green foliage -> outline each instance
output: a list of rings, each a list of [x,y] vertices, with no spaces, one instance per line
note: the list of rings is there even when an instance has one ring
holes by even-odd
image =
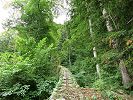
[[[24,84],[23,84],[24,82],[23,81],[28,78],[28,74],[30,74],[32,73],[27,70],[31,70],[32,72],[31,63],[30,65],[29,60],[27,57],[24,61],[23,57],[16,53],[4,52],[6,53],[1,53],[0,58],[1,58],[0,62],[1,60],[0,77],[0,91],[2,92],[0,96],[1,97],[6,98],[10,98],[10,96],[14,97],[12,95],[24,96],[25,94],[28,90],[30,85]]]
[[[50,62],[50,56],[51,50],[54,50],[52,44],[47,47],[46,44],[46,38],[45,38],[35,45],[34,49],[33,46],[28,44],[31,44],[31,42],[26,41],[28,46],[27,47],[30,48],[32,47],[32,51],[33,52],[27,53],[31,55],[24,54],[26,53],[26,50],[29,51],[29,49],[26,49],[22,56],[20,53],[11,53],[9,52],[1,53],[1,57],[0,55],[1,61],[0,76],[0,91],[2,91],[1,97],[6,98],[12,98],[12,100],[14,100],[15,97],[20,98],[27,98],[27,97],[32,99],[39,98],[48,98],[56,82],[56,78],[55,73],[54,63]],[[24,42],[21,43],[21,38],[20,41],[18,44],[22,44],[18,46],[21,48],[21,46],[26,48],[26,46],[27,45],[23,45]],[[24,50],[18,49],[19,51],[23,51]],[[31,56],[32,54],[32,58]]]
[[[34,37],[37,42],[45,37],[50,37],[50,34],[48,33],[50,30],[50,29],[53,25],[52,18],[53,20],[52,16],[51,7],[52,7],[52,3],[51,1],[43,0],[15,0],[14,4],[13,2],[14,9],[18,9],[21,10],[21,14],[22,14],[20,18],[20,20],[15,27],[15,28],[19,33],[22,36],[24,36],[28,38],[28,36],[30,36]]]
[[[60,26],[52,22],[53,17],[52,16],[51,8],[52,6],[51,1],[43,0],[15,0],[13,3],[13,8],[21,11],[21,16],[19,20],[20,21],[14,22],[15,19],[9,19],[7,22],[6,27],[10,28],[11,31],[7,32],[6,34],[1,37],[1,43],[2,43],[0,55],[0,93],[1,91],[0,98],[3,100],[9,100],[7,99],[14,100],[38,100],[47,99],[50,95],[56,83],[57,78],[56,74],[56,70],[54,56],[56,56],[56,47],[60,36],[58,30]],[[8,48],[7,49],[8,45],[13,47],[12,48]],[[11,24],[11,23],[15,23],[15,26]],[[12,34],[15,33],[17,34]]]
[[[126,61],[127,63],[126,65],[131,76],[132,78],[132,71],[131,73],[132,68],[130,67],[132,64],[132,54],[131,47],[132,49],[132,44],[128,45],[126,44],[128,40],[133,40],[131,39],[132,35],[132,26],[133,22],[131,20],[132,12],[127,9],[132,9],[131,5],[129,4],[133,1],[128,0],[130,1],[123,0],[125,1],[111,0],[79,0],[72,0],[71,5],[71,19],[70,21],[66,23],[66,25],[65,29],[67,30],[69,39],[66,41],[69,41],[67,47],[67,48],[71,48],[66,58],[67,60],[70,56],[71,64],[70,68],[71,70],[77,79],[80,86],[97,88],[103,90],[114,90],[123,88],[122,85],[121,75],[119,67],[119,60],[122,59]],[[107,28],[106,27],[106,18],[105,20],[102,13],[103,9],[106,9],[109,17],[108,18],[113,28],[113,32],[108,32]],[[100,66],[101,79],[98,79],[96,71],[96,67],[95,67],[98,62]],[[113,49],[110,45],[110,40],[113,39],[118,42],[117,43],[117,48]],[[93,58],[93,47],[96,47],[98,57],[97,58]],[[90,19],[92,23],[92,27],[93,37],[91,36],[89,23],[89,19]],[[130,20],[129,24],[126,23]],[[66,46],[65,44],[64,49]],[[63,50],[66,51],[66,49]]]
[[[7,30],[9,31],[3,32],[0,36],[0,45],[1,43],[0,48],[0,52],[5,52],[6,51],[11,52],[15,50],[14,47],[15,49],[15,39],[14,39],[16,34],[18,33],[12,29]]]
[[[21,11],[21,17],[17,19],[9,19],[5,25],[8,29],[8,30],[0,36],[0,95],[0,99],[5,100],[40,100],[47,99],[50,95],[57,82],[57,65],[60,64],[67,66],[71,70],[80,86],[83,87],[87,87],[96,88],[106,92],[108,97],[112,100],[115,99],[115,95],[111,91],[119,89],[124,89],[122,85],[122,80],[120,71],[119,67],[119,63],[120,59],[123,59],[131,77],[133,76],[133,51],[132,53],[133,46],[133,42],[131,42],[133,39],[133,20],[132,16],[133,16],[132,10],[133,6],[131,6],[133,0],[71,0],[70,4],[71,6],[71,19],[63,25],[58,25],[53,22],[52,8],[54,8],[54,1],[48,0],[15,0],[13,3],[13,8]],[[113,32],[108,32],[106,24],[107,19],[104,18],[102,12],[105,8],[108,14],[108,18],[113,28]],[[96,70],[96,66],[97,62],[100,66],[101,77],[99,80]],[[118,43],[116,48],[111,47],[111,40],[114,40]],[[97,58],[94,58],[93,51],[94,46],[96,48],[97,54]],[[132,95],[132,89],[127,89],[126,92]],[[89,24],[89,18],[93,24],[91,28]],[[93,37],[90,32],[92,27]],[[127,45],[129,39],[131,43]],[[13,22],[16,25],[12,25]]]
[[[6,97],[11,95],[16,94],[19,96],[25,96],[25,94],[29,88],[31,86],[29,85],[20,86],[22,85],[18,83],[14,85],[13,84],[13,88],[12,86],[8,91],[1,93],[3,97]]]

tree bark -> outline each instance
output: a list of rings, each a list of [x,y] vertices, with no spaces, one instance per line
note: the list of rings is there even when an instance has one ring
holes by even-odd
[[[107,13],[106,9],[104,7],[102,14],[103,12],[103,17],[104,17],[106,21],[106,25],[107,29],[109,32],[113,31],[113,28],[110,22],[109,15]]]
[[[92,26],[91,19],[89,19],[89,22],[90,32],[92,40],[93,40],[93,35]],[[101,78],[100,69],[100,67],[98,63],[96,65],[96,69],[98,77]],[[97,54],[96,47],[93,48],[93,52],[94,58],[98,59],[97,58]]]
[[[131,79],[128,73],[127,69],[123,60],[120,60],[120,61],[119,65],[122,77],[122,82],[124,87],[126,88],[130,88],[130,84],[132,80]]]
[[[122,77],[122,82],[124,87],[126,88],[130,88],[130,85],[131,79],[128,73],[127,69],[123,60],[120,60],[119,65],[120,70]],[[107,9],[103,9],[103,16],[106,20],[106,25],[108,32],[114,31],[113,30],[113,28],[109,19],[109,16],[106,10]],[[112,41],[116,42],[113,44],[113,48],[117,48],[118,45],[116,44],[118,44],[116,40],[112,39]]]

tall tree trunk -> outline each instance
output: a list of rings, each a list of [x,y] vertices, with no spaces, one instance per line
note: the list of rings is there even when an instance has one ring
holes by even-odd
[[[122,77],[122,82],[124,87],[129,88],[130,87],[129,83],[130,85],[131,79],[128,73],[127,69],[123,60],[120,60],[119,65],[120,70]],[[107,29],[109,32],[113,31],[113,28],[111,24],[109,16],[105,8],[103,10],[103,17],[104,17],[106,21],[106,25]],[[113,48],[117,48],[118,45],[116,44],[118,44],[116,40],[112,39],[113,42],[116,42],[112,45],[114,45]]]
[[[90,32],[92,40],[93,40],[93,35],[92,26],[91,19],[89,19],[89,22]],[[99,78],[101,78],[100,69],[100,67],[98,63],[96,65],[96,70]],[[97,58],[97,54],[96,47],[93,48],[93,52],[94,58],[98,59]]]
[[[72,64],[71,61],[71,48],[72,47],[68,46],[68,60],[70,68]]]
[[[103,17],[104,17],[106,21],[106,25],[107,29],[109,32],[113,31],[112,24],[111,26],[109,15],[107,13],[106,9],[104,7],[103,12]]]
[[[89,18],[89,25],[90,33],[92,40],[93,43],[93,38],[94,38],[93,34],[92,25],[91,18]],[[96,69],[98,77],[101,78],[100,69],[100,67],[98,63],[96,65]],[[93,48],[93,54],[94,58],[98,59],[97,58],[97,53],[95,45]],[[86,7],[88,7],[88,4],[86,2]],[[89,9],[87,9],[87,13],[89,13]]]
[[[131,79],[128,73],[127,69],[123,60],[120,60],[120,61],[119,65],[122,77],[122,81],[125,88],[130,88],[130,84],[132,80]]]

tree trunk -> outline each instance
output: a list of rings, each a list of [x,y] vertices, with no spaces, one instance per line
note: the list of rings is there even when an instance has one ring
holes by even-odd
[[[131,79],[128,73],[127,69],[123,60],[120,60],[120,61],[119,65],[122,77],[122,82],[125,88],[130,88]]]
[[[68,58],[69,66],[70,68],[72,64],[71,61],[71,47],[69,45],[68,50]]]
[[[93,40],[93,35],[92,26],[91,19],[89,19],[89,22],[90,32],[92,40]],[[101,76],[100,71],[100,67],[98,63],[96,65],[96,69],[99,79]],[[93,48],[93,52],[94,58],[98,59],[97,58],[97,56],[96,47]]]
[[[122,82],[124,87],[129,88],[130,86],[131,79],[128,73],[127,69],[123,60],[120,60],[119,65],[120,70],[122,77]],[[113,29],[111,23],[109,19],[109,15],[107,13],[106,9],[103,9],[103,16],[106,20],[106,25],[107,29],[109,32],[113,31]],[[116,42],[113,44],[113,48],[117,48],[118,45],[116,44],[118,44],[117,41],[117,40],[112,39],[112,41]]]
[[[107,13],[106,9],[104,7],[102,14],[103,12],[103,17],[104,17],[106,21],[106,25],[107,29],[109,32],[113,31],[112,24],[111,26],[109,15]]]

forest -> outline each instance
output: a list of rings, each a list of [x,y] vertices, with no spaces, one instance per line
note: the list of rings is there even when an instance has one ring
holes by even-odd
[[[49,99],[59,80],[59,70],[58,66],[60,65],[66,68],[72,73],[76,80],[78,85],[82,88],[95,89],[99,91],[106,99],[99,99],[95,98],[91,100],[130,100],[128,99],[123,99],[128,96],[133,100],[133,0],[64,0],[14,0],[11,4],[12,9],[15,11],[19,11],[20,17],[16,18],[15,13],[10,16],[3,25],[6,31],[0,34],[0,100],[55,100],[53,99]],[[58,24],[53,21],[54,17],[59,15],[61,9],[65,9],[61,3],[58,2],[65,2],[69,5],[69,9],[68,16],[71,18],[63,24]],[[68,100],[66,99],[54,99],[57,100]],[[67,99],[70,100],[81,100],[79,99]],[[85,100],[90,100],[88,99],[82,99]]]

